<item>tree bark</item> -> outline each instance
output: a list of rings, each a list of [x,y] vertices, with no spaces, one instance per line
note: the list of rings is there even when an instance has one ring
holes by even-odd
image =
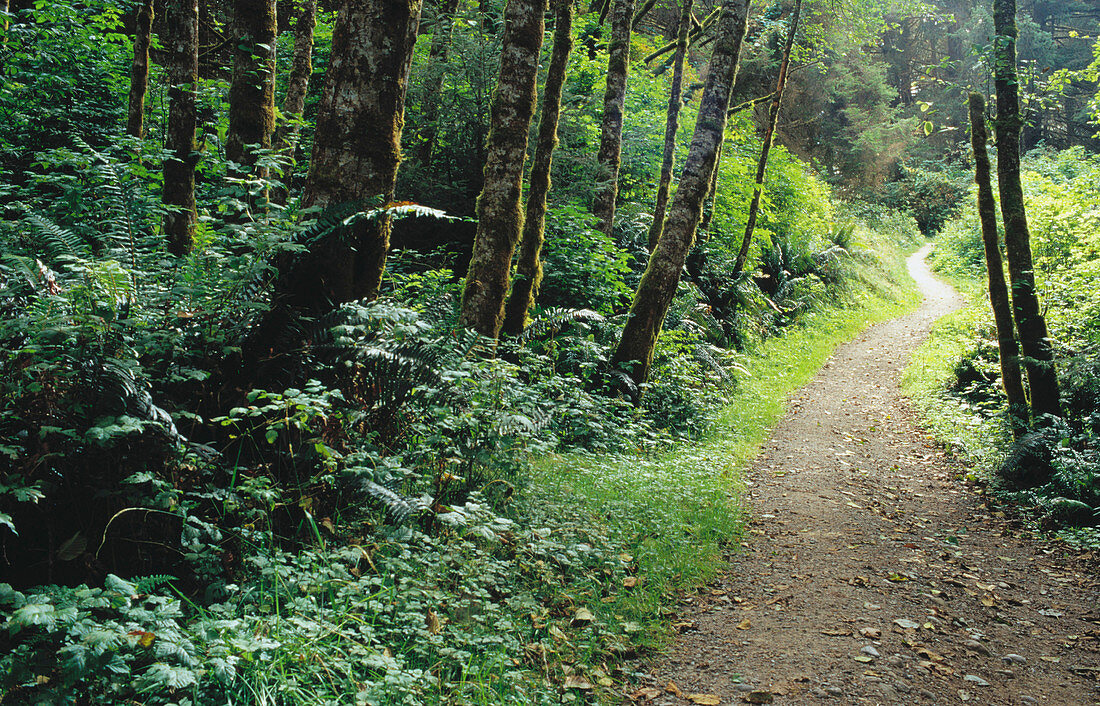
[[[572,35],[573,9],[572,0],[556,0],[555,27],[552,52],[545,87],[536,148],[534,154],[523,230],[516,268],[516,274],[505,310],[503,328],[505,332],[513,335],[521,333],[526,324],[528,312],[535,302],[543,274],[541,259],[548,193],[551,187],[551,170],[553,154],[558,143],[557,132],[564,83],[573,41]]]
[[[429,52],[426,82],[419,144],[417,150],[417,162],[425,168],[430,168],[432,156],[438,136],[440,99],[442,93],[453,27],[460,0],[447,0],[438,15]]]
[[[229,125],[225,149],[227,158],[241,166],[240,173],[246,175],[252,173],[257,157],[255,146],[263,149],[270,148],[274,125],[274,93],[276,25],[275,0],[234,0],[230,37],[233,54],[232,78],[229,93]]]
[[[287,88],[282,110],[285,120],[276,129],[275,137],[273,141],[276,148],[284,151],[291,150],[297,138],[304,109],[305,101],[312,75],[312,55],[316,14],[316,0],[306,0],[295,25],[294,50],[292,66],[287,81]]]
[[[166,16],[168,38],[166,49],[169,86],[169,112],[165,147],[169,154],[163,165],[163,180],[162,201],[168,209],[164,217],[163,228],[170,252],[176,255],[184,255],[192,249],[196,219],[195,186],[195,171],[197,156],[195,147],[196,111],[196,91],[198,79],[198,0],[168,0]]]
[[[463,295],[460,321],[462,325],[494,339],[498,337],[502,326],[513,253],[520,236],[523,220],[520,201],[529,130],[535,108],[537,79],[547,0],[510,0],[505,10],[500,72],[492,107],[482,190],[477,202],[478,224]]]
[[[621,148],[626,88],[628,79],[631,26],[635,4],[634,0],[614,0],[608,67],[601,132],[601,140],[597,158],[597,181],[593,202],[592,210],[597,219],[597,230],[612,235],[621,161]]]
[[[707,193],[704,199],[700,223],[697,231],[702,231],[705,238],[709,239],[708,234],[711,221],[713,217],[716,200],[716,194],[722,158],[724,150],[724,138],[723,142],[719,144],[718,151],[715,160],[715,164],[710,179]]]
[[[978,208],[987,267],[989,296],[997,331],[1002,384],[1007,397],[1010,424],[1015,438],[1021,437],[1026,431],[1028,424],[1028,412],[1027,399],[1021,375],[1018,344],[1013,327],[1011,304],[1005,278],[998,238],[996,208],[991,184],[990,163],[986,146],[988,138],[985,120],[985,100],[979,93],[971,93],[969,99],[969,111],[971,126],[971,141],[975,159],[975,177],[978,193]]]
[[[287,87],[283,107],[283,121],[276,126],[273,144],[289,161],[293,160],[304,109],[305,101],[312,75],[312,56],[315,22],[316,24],[316,0],[306,0],[295,25],[293,62],[287,81]],[[288,196],[287,176],[283,177],[284,184],[272,191],[271,198],[274,203],[285,204]]]
[[[765,179],[767,163],[781,104],[782,96],[788,72],[790,56],[797,30],[802,0],[796,0],[791,18],[776,86],[769,112],[768,121],[764,136],[756,174],[753,196],[751,201],[744,235],[730,277],[737,278],[743,270],[751,244],[753,234],[759,211]]]
[[[648,237],[648,246],[651,253],[655,248],[663,229],[675,158],[676,136],[678,129],[680,110],[682,106],[682,80],[691,23],[693,0],[681,0],[682,5],[678,28],[677,44],[673,62],[673,73],[667,110],[666,125],[662,165],[654,209],[653,219]]]
[[[149,62],[149,53],[154,12],[153,0],[146,0],[138,7],[135,19],[135,30],[133,43],[134,53],[131,69],[128,110],[127,134],[139,138],[144,137],[144,122],[145,102],[148,86]]]
[[[1045,414],[1061,415],[1059,386],[1052,347],[1036,293],[1029,230],[1026,215],[1020,173],[1020,133],[1022,122],[1019,106],[1015,43],[1017,34],[1015,18],[1015,0],[994,0],[994,78],[997,101],[996,133],[998,150],[997,171],[1014,314],[1027,375],[1033,419]]]
[[[629,367],[630,377],[639,385],[647,380],[657,339],[670,303],[675,293],[683,265],[693,243],[702,208],[724,133],[730,97],[736,78],[739,57],[746,30],[749,0],[725,0],[718,23],[716,39],[691,145],[663,234],[652,255],[634,298],[626,325],[611,362],[618,368]]]

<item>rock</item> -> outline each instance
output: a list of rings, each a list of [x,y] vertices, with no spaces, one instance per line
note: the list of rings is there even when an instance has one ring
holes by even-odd
[[[912,691],[912,687],[906,683],[901,681],[896,681],[893,685],[896,690],[901,693],[906,694],[910,693]]]
[[[964,676],[964,681],[970,682],[980,686],[986,687],[990,686],[990,683],[982,678],[976,675],[969,674]]]
[[[965,642],[964,645],[967,649],[985,656],[990,656],[991,654],[988,648],[976,640],[972,639]]]
[[[831,696],[842,696],[843,692],[840,688],[835,686],[828,685],[823,688],[827,694]]]
[[[861,653],[868,655],[872,657],[877,658],[881,656],[877,649],[874,646],[868,645],[861,648]]]
[[[1021,703],[1026,704],[1039,704],[1038,699],[1027,695],[1021,695],[1019,698]]]
[[[751,692],[756,690],[755,686],[751,684],[743,683],[739,683],[734,685],[734,689],[740,692]]]
[[[935,701],[936,699],[935,694],[927,690],[922,689],[918,692],[921,697],[925,699]]]
[[[901,700],[901,696],[894,688],[887,684],[879,684],[878,688],[884,699],[894,702]]]
[[[755,690],[747,693],[743,698],[744,702],[752,704],[769,704],[774,701],[774,697],[771,692],[763,690]]]
[[[824,698],[828,696],[825,691],[819,688],[815,688],[810,690],[811,695],[820,698]]]
[[[1026,658],[1018,654],[1011,653],[1003,655],[1002,659],[1006,662],[1012,664],[1022,664],[1026,663]]]

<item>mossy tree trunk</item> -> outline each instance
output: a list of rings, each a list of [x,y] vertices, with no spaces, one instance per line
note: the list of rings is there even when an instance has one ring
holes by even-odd
[[[287,80],[287,87],[282,111],[284,119],[276,128],[273,145],[289,159],[293,158],[312,72],[312,55],[316,17],[316,0],[306,0],[295,24],[294,37],[294,50],[291,70]],[[285,186],[272,192],[272,200],[281,204],[285,203],[288,194]]]
[[[241,166],[239,172],[243,176],[253,173],[257,156],[254,148],[270,149],[274,126],[274,100],[275,46],[277,30],[275,0],[233,0],[233,15],[229,31],[233,57],[231,85],[229,91],[229,125],[225,148],[227,158]]]
[[[651,252],[655,248],[663,229],[675,160],[676,136],[678,130],[680,110],[682,106],[682,81],[692,17],[693,0],[681,0],[682,6],[678,26],[677,44],[673,61],[673,73],[667,110],[662,165],[654,208],[653,219],[648,236],[648,247]]]
[[[536,147],[532,167],[522,235],[516,268],[516,274],[506,307],[503,328],[506,333],[518,335],[525,327],[529,310],[534,304],[543,275],[541,251],[543,245],[547,197],[551,187],[551,170],[553,154],[558,143],[557,132],[563,88],[570,55],[572,50],[573,0],[555,0],[555,28],[552,51],[543,96],[543,101]]]
[[[537,97],[537,79],[547,0],[510,0],[505,10],[500,72],[492,107],[481,193],[477,202],[478,225],[462,298],[461,324],[495,340],[498,336],[503,322],[505,301],[508,290],[512,257],[522,229],[521,189],[529,132]]]
[[[195,174],[197,155],[195,147],[196,113],[196,91],[198,80],[198,0],[168,0],[166,14],[167,36],[166,47],[169,107],[165,148],[168,154],[163,165],[162,201],[168,209],[164,217],[163,228],[170,252],[176,255],[184,255],[192,249],[196,221]]]
[[[1029,231],[1026,215],[1020,173],[1020,133],[1022,124],[1019,103],[1016,63],[1016,0],[994,0],[994,75],[997,104],[996,133],[998,152],[997,164],[998,180],[1014,315],[1027,376],[1032,416],[1061,414],[1059,386],[1051,343],[1036,292]]]
[[[292,67],[287,79],[287,87],[282,110],[286,120],[277,127],[274,143],[277,148],[286,149],[291,146],[298,134],[313,70],[312,57],[317,5],[315,0],[306,0],[295,23]]]
[[[416,152],[418,164],[425,168],[430,168],[439,130],[439,111],[454,24],[459,5],[459,0],[445,0],[438,12],[429,52],[426,81],[421,119],[420,139]]]
[[[625,328],[612,359],[612,364],[620,369],[627,368],[632,379],[639,385],[647,380],[657,339],[678,284],[682,268],[695,239],[695,234],[724,133],[730,96],[736,78],[738,62],[745,33],[750,0],[725,0],[716,31],[713,53],[690,148],[662,236],[651,256],[633,301]]]
[[[755,179],[753,196],[751,201],[744,234],[730,277],[735,279],[743,270],[751,244],[764,187],[767,164],[777,122],[789,66],[790,58],[797,30],[801,8],[801,0],[796,0],[791,17],[775,90],[770,108]]]
[[[998,236],[996,206],[991,184],[991,168],[986,145],[988,140],[985,118],[985,100],[980,94],[971,93],[969,99],[969,113],[972,130],[971,141],[975,159],[975,177],[978,193],[977,201],[986,261],[989,295],[997,331],[1002,382],[1008,401],[1008,411],[1014,436],[1018,439],[1027,430],[1028,414],[1027,399],[1021,375],[1018,343],[1014,331],[1009,293],[1006,283]]]
[[[632,23],[635,4],[634,0],[613,0],[608,68],[602,120],[600,145],[597,156],[597,181],[593,201],[592,212],[597,218],[597,229],[605,234],[612,235],[621,161],[621,149]]]
[[[133,43],[134,54],[131,66],[127,126],[127,134],[139,138],[144,137],[144,123],[145,103],[148,87],[150,45],[154,15],[153,0],[146,0],[138,7],[135,17],[135,29]]]

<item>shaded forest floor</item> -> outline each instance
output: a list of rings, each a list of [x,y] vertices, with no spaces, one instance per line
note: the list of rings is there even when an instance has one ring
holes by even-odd
[[[1063,549],[1030,537],[959,479],[967,470],[923,434],[913,410],[898,388],[902,369],[937,318],[960,306],[958,295],[930,275],[921,251],[909,259],[909,268],[926,298],[918,312],[870,328],[837,351],[813,381],[793,397],[789,411],[744,476],[749,525],[740,551],[720,578],[684,603],[676,624],[681,636],[665,661],[652,665],[649,683],[633,699],[661,704],[814,703],[824,699],[843,703],[1100,704],[1100,611],[1093,556],[1068,556]]]

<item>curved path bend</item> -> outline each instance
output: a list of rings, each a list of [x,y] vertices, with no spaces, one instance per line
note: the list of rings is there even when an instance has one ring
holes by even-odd
[[[686,601],[676,622],[681,637],[664,662],[651,666],[650,683],[632,699],[659,704],[821,703],[862,704],[1100,704],[1100,609],[1094,571],[1081,572],[1084,561],[1060,556],[1060,550],[1029,538],[989,508],[959,479],[964,470],[928,439],[899,388],[901,371],[936,319],[961,305],[956,293],[931,275],[924,261],[927,248],[909,259],[909,270],[926,298],[917,312],[870,328],[837,350],[816,377],[791,400],[789,410],[745,475],[748,524],[742,547],[720,579]]]

